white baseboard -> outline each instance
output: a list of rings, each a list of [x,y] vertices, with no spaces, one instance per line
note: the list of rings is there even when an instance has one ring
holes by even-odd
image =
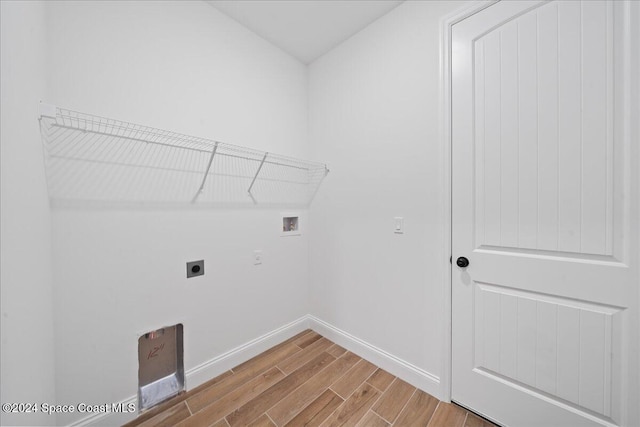
[[[308,316],[306,315],[290,323],[285,325],[246,343],[190,369],[186,373],[186,378],[188,389],[192,389],[204,383],[230,369],[250,359],[301,332],[309,328]]]
[[[308,316],[304,316],[296,320],[211,359],[199,365],[185,371],[187,391],[198,386],[267,350],[301,332],[309,328]],[[135,419],[138,415],[137,411],[133,413],[105,413],[93,415],[74,422],[71,426],[119,426]],[[133,395],[121,401],[125,406],[130,403],[137,404],[137,396]]]
[[[313,330],[341,346],[365,359],[416,387],[442,400],[442,391],[439,377],[432,374],[371,344],[352,335],[312,315],[307,315],[309,328]]]
[[[369,361],[418,388],[438,398],[442,398],[440,379],[436,376],[340,329],[312,315],[307,315],[246,343],[190,369],[186,373],[187,390],[192,389],[269,349],[306,329],[311,329],[350,351]],[[71,426],[119,426],[137,418],[138,412],[130,413],[112,413],[96,414],[74,422]],[[125,407],[130,403],[137,404],[137,396],[133,395],[119,402]]]

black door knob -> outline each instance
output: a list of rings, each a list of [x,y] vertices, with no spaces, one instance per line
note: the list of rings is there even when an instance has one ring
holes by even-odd
[[[458,257],[456,263],[458,267],[464,268],[468,266],[469,264],[469,260],[465,257]]]

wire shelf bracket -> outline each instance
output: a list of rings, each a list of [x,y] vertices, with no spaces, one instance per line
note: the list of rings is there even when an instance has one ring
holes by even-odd
[[[220,206],[309,206],[329,170],[325,164],[293,158],[277,154],[107,118],[61,108],[51,104],[41,103],[39,121],[42,139],[49,195],[52,202],[103,202],[188,204]]]
[[[247,191],[249,195],[254,203],[254,204],[258,204],[256,200],[251,192],[252,187],[253,187],[258,176],[263,166],[268,155],[268,152],[266,152],[263,157],[261,162],[257,169],[252,181]]]
[[[192,200],[192,204],[196,202],[199,195],[203,192],[204,188],[207,178],[207,176],[211,168],[211,166],[217,150],[219,142],[215,142],[214,148],[213,149],[205,172],[201,183],[199,188],[197,192],[194,196]]]

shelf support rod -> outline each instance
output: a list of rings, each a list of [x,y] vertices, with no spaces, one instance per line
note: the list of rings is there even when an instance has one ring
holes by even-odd
[[[204,188],[204,186],[206,182],[207,176],[209,172],[218,147],[219,142],[216,141],[213,149],[205,172],[202,181],[198,190],[191,202],[192,204],[196,202],[197,199],[202,192]]]
[[[255,205],[256,201],[251,193],[251,190],[262,168],[269,153],[267,152],[266,151],[252,181],[248,189],[249,196],[251,197],[254,202]]]
[[[312,194],[308,200],[307,204],[308,206],[315,197],[318,191],[320,186],[330,171],[326,164],[324,166],[324,173],[320,180],[314,189]]]

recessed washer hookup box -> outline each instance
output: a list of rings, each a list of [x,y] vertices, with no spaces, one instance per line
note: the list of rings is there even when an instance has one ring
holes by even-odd
[[[138,409],[143,411],[177,395],[185,389],[184,363],[183,352],[183,324],[179,324],[172,326],[166,327],[145,333],[138,340],[138,359],[139,363],[138,378]]]

